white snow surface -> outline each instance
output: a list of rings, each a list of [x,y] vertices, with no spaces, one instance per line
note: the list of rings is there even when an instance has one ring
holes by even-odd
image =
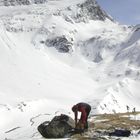
[[[126,112],[126,106],[128,105],[131,109],[136,108],[136,112],[140,110],[140,96],[139,92],[140,88],[140,68],[135,62],[136,59],[132,59],[130,55],[124,56],[132,60],[131,65],[128,59],[122,59],[125,57],[118,57],[125,49],[132,51],[128,47],[134,48],[138,47],[140,35],[138,32],[135,36],[134,31],[125,26],[120,25],[107,19],[105,21],[93,20],[82,21],[77,23],[70,17],[65,21],[65,14],[68,15],[67,7],[76,5],[76,4],[84,2],[84,0],[67,1],[59,0],[49,0],[48,3],[40,5],[21,6],[11,7],[0,7],[0,91],[0,139],[24,140],[33,139],[37,140],[42,139],[40,135],[37,131],[37,126],[44,121],[50,121],[55,115],[63,113],[67,114],[73,117],[73,113],[71,111],[71,107],[78,102],[88,102],[92,107],[91,114],[102,113]],[[48,39],[52,39],[59,36],[66,36],[66,38],[72,42],[72,47],[70,53],[60,53],[55,48],[46,46],[45,43],[40,43]],[[62,10],[63,14],[57,14]],[[125,43],[129,41],[128,46]]]

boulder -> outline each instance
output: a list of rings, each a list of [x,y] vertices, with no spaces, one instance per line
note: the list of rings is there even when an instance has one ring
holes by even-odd
[[[50,121],[52,122],[47,123],[49,122],[45,122],[41,124],[38,126],[38,130],[41,134],[43,137],[48,138],[63,138],[67,136],[71,130],[75,127],[75,123],[73,119],[70,117],[66,115],[62,114],[60,116],[56,116]]]

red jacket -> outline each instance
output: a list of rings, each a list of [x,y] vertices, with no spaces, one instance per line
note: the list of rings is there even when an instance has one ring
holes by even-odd
[[[79,103],[75,105],[72,107],[72,109],[75,115],[75,120],[77,124],[77,121],[78,111],[81,112],[81,117],[80,120],[83,121],[81,122],[85,124],[87,120],[87,116],[88,118],[87,114],[88,116],[87,111],[88,107],[90,109],[91,108],[90,105],[89,105],[85,103]]]

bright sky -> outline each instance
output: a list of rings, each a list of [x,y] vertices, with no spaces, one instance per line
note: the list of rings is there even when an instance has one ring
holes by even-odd
[[[140,0],[97,0],[100,6],[110,15],[116,20],[122,24],[132,24],[130,25],[140,24]]]

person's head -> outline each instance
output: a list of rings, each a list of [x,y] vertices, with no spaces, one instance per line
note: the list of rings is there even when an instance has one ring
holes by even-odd
[[[74,112],[78,110],[78,108],[75,104],[72,108],[73,113]]]

